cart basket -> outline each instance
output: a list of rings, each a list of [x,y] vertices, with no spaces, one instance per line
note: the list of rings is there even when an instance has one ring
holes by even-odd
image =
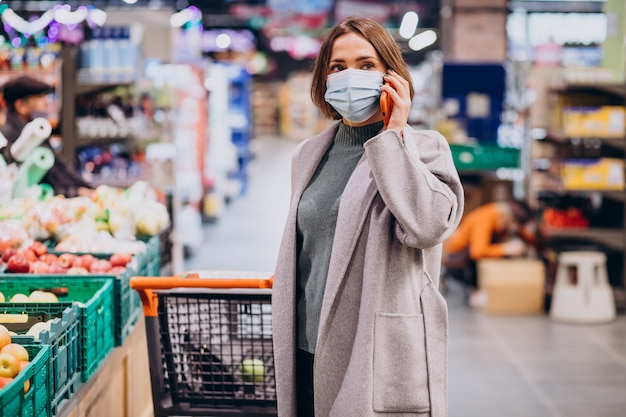
[[[277,416],[271,318],[271,288],[274,275],[245,272],[223,271],[201,271],[172,277],[132,277],[129,285],[138,292],[142,301],[145,320],[155,417],[168,416]]]

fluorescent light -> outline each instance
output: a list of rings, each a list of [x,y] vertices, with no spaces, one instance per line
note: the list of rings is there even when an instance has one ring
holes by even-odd
[[[409,48],[415,51],[418,51],[427,47],[435,43],[437,39],[437,34],[432,30],[426,30],[411,38],[408,43]]]
[[[216,37],[215,41],[218,48],[224,49],[228,48],[231,44],[232,40],[231,38],[228,34],[222,33]]]
[[[410,39],[414,34],[417,27],[419,21],[419,17],[417,13],[412,11],[410,11],[405,13],[402,19],[399,30],[399,35],[405,39]]]

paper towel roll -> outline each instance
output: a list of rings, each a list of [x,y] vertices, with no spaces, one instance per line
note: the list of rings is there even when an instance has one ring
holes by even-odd
[[[50,136],[52,129],[48,120],[44,118],[39,117],[28,123],[22,130],[21,134],[11,147],[10,151],[12,156],[16,161],[21,162],[25,161],[31,152]]]
[[[55,159],[54,154],[51,150],[43,147],[36,147],[20,166],[14,181],[13,191],[13,195],[15,198],[20,197],[25,193],[28,188],[39,183],[41,180],[54,164]]]

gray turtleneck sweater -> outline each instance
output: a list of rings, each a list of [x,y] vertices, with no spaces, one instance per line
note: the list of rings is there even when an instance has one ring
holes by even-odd
[[[298,206],[297,217],[298,244],[297,277],[297,339],[298,347],[310,353],[315,353],[320,314],[329,265],[340,200],[344,189],[353,171],[364,152],[364,143],[379,132],[383,126],[382,121],[367,126],[351,127],[341,123],[333,143],[321,161],[309,184],[303,193]]]

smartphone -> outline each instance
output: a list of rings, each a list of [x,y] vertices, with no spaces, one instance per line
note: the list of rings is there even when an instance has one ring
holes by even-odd
[[[390,119],[391,114],[392,110],[392,101],[389,97],[388,95],[389,94],[384,91],[381,92],[380,101],[380,105],[383,116],[383,121],[385,126],[387,126]]]

